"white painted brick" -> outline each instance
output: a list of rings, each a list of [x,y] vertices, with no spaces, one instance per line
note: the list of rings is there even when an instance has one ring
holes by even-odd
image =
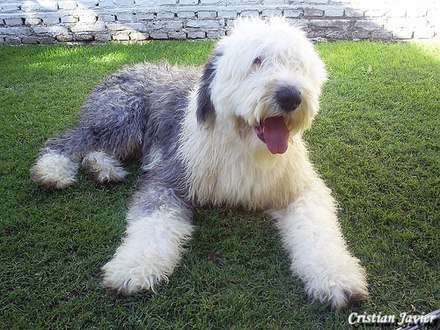
[[[128,12],[119,12],[115,15],[115,19],[118,18],[116,19],[120,22],[134,22],[137,20],[137,16],[132,12],[130,11],[126,11]]]
[[[138,21],[143,20],[148,20],[155,19],[156,16],[154,12],[149,12],[141,11],[143,12],[138,12],[136,13],[137,19]]]
[[[97,16],[94,16],[93,13],[88,13],[84,15],[75,16],[77,17],[79,22],[87,24],[92,24],[96,22],[97,20]]]
[[[198,4],[198,0],[179,0],[179,4],[182,5],[194,5]]]
[[[111,31],[120,31],[129,29],[135,31],[145,32],[146,30],[146,28],[144,24],[142,23],[122,23],[114,22],[112,23],[107,23],[105,24],[107,29],[109,29]]]
[[[358,9],[350,8],[345,8],[344,11],[344,15],[348,17],[362,17],[364,15],[364,11]]]
[[[142,32],[144,36],[154,31],[156,38],[187,38],[215,38],[220,37],[230,30],[236,16],[261,16],[266,17],[284,15],[288,21],[297,24],[307,24],[306,30],[313,39],[369,38],[387,39],[432,38],[440,34],[440,0],[411,1],[396,5],[393,0],[370,0],[368,6],[363,4],[364,0],[0,0],[0,29],[6,26],[21,27],[24,18],[24,24],[33,27],[60,26],[64,28],[71,27],[75,33],[75,39],[88,40],[99,39],[98,35],[102,36],[102,41],[108,40],[112,31],[124,33]],[[70,33],[64,40],[61,36],[59,42],[73,37]],[[14,35],[8,35],[10,40],[16,40]],[[27,38],[25,42],[31,42],[33,38]],[[54,40],[51,36],[45,36],[50,40]],[[32,31],[27,36],[32,37]]]
[[[368,17],[380,17],[385,16],[385,14],[389,11],[385,9],[370,9],[365,11],[365,16]]]
[[[240,17],[259,17],[259,11],[255,10],[245,10],[240,13]]]
[[[59,9],[71,10],[76,8],[77,6],[77,5],[76,1],[59,1],[58,4]]]
[[[157,12],[157,18],[160,19],[173,19],[175,17],[175,13],[171,11],[161,11]]]
[[[215,11],[198,11],[197,13],[197,17],[201,19],[210,18],[216,18],[217,14],[217,12]]]
[[[153,7],[155,6],[174,5],[175,5],[177,0],[136,0],[136,5],[141,6]],[[121,0],[124,1],[129,1],[127,0]]]
[[[6,43],[11,44],[20,44],[21,42],[21,38],[17,36],[5,36],[4,40],[5,40]]]
[[[433,28],[425,27],[420,27],[422,28],[417,28],[414,32],[414,38],[419,39],[429,39],[433,37],[434,37],[435,31]]]
[[[401,7],[395,6],[397,7],[392,7],[388,12],[386,16],[391,17],[405,17],[407,11],[405,7]]]
[[[362,0],[357,0],[357,3],[353,3],[356,1],[350,0],[330,0],[330,2],[334,4],[347,5],[353,5],[351,6],[358,4],[360,4],[360,1],[364,1]]]
[[[56,1],[52,0],[44,0],[38,1],[32,0],[34,1],[25,1],[21,6],[22,10],[26,12],[33,11],[45,11],[43,12],[52,11],[57,11],[58,9],[58,5]]]
[[[288,3],[288,1],[286,0],[263,0],[263,4],[266,5],[283,5]]]
[[[222,0],[200,0],[200,4],[206,5],[223,4],[224,4],[224,1]]]
[[[224,35],[225,37],[225,31],[223,30],[219,30],[215,31],[207,31],[206,36],[210,39],[218,39],[223,37]]]
[[[186,27],[195,28],[196,28],[217,29],[224,26],[224,20],[222,19],[220,20],[188,20],[186,23]]]
[[[206,33],[202,31],[190,31],[187,33],[188,39],[201,39],[206,37]]]
[[[312,27],[323,28],[338,28],[340,29],[345,28],[349,26],[351,22],[347,19],[313,19],[308,21],[308,26],[314,28]]]
[[[39,43],[44,44],[52,44],[56,43],[56,41],[55,37],[47,36],[41,36],[39,39]]]
[[[99,14],[98,19],[103,21],[104,22],[114,22],[116,18],[114,14]]]
[[[132,32],[129,34],[130,40],[139,41],[140,41],[148,39],[148,33],[136,32]]]
[[[40,14],[39,13],[39,18],[41,18],[44,24],[50,25],[54,25],[59,24],[60,18],[58,14],[56,13],[44,13]]]
[[[339,7],[333,6],[334,7],[329,7],[325,9],[324,15],[328,17],[339,17],[344,16],[344,11],[343,7]]]
[[[304,8],[304,16],[309,17],[317,17],[322,16],[324,15],[324,11],[322,9],[312,8]]]
[[[421,17],[426,16],[427,12],[427,8],[423,6],[418,7],[414,6],[410,8],[409,8],[407,12],[407,16],[410,17]]]
[[[74,40],[74,39],[72,34],[65,34],[63,35],[59,35],[55,36],[55,39],[60,42],[69,42]]]
[[[25,44],[36,44],[38,43],[40,38],[35,36],[25,36],[21,38],[21,42]]]
[[[90,8],[92,9],[98,6],[99,2],[99,0],[79,0],[78,3],[78,7],[81,8],[85,8],[89,9]]]
[[[227,18],[225,19],[231,18],[235,18],[239,15],[238,14],[236,10],[218,10],[218,17],[221,18]]]
[[[102,32],[106,31],[106,27],[104,23],[99,21],[98,21],[94,23],[83,23],[81,21],[71,27],[71,31],[76,33],[77,32]]]
[[[74,40],[79,41],[93,41],[94,39],[94,35],[89,33],[78,33],[74,34]]]
[[[162,32],[154,31],[156,32],[151,32],[150,34],[150,38],[155,39],[168,39],[168,34],[166,32]]]
[[[60,35],[68,35],[69,33],[68,29],[66,27],[60,26],[36,26],[31,29],[37,34],[45,34],[53,36]]]
[[[194,18],[195,16],[195,12],[193,11],[181,11],[177,13],[177,14],[179,18]]]
[[[0,3],[0,13],[15,13],[19,11],[20,9],[20,3],[16,2],[17,3]]]
[[[25,19],[25,24],[28,25],[38,25],[42,23],[42,20],[40,18],[34,17],[30,17]]]
[[[110,41],[111,39],[111,34],[107,32],[103,32],[105,33],[96,33],[95,36],[95,41],[102,42]]]
[[[133,7],[135,5],[134,0],[116,0],[118,1],[114,1],[115,5],[118,7]]]
[[[301,17],[299,16],[303,15],[303,11],[302,10],[298,10],[286,9],[288,10],[284,10],[284,12],[283,12],[285,17],[289,17],[296,18]]]
[[[62,16],[61,19],[61,23],[77,23],[78,21],[78,19],[76,17],[69,15],[65,16]]]
[[[23,25],[23,19],[20,17],[13,17],[9,18],[4,18],[5,25],[10,26],[18,26]]]
[[[239,4],[241,5],[252,5],[250,6],[254,7],[260,4],[261,1],[259,0],[239,0]],[[253,9],[255,8],[250,8]],[[247,7],[249,6],[245,6]]]
[[[380,29],[380,25],[379,27],[375,22],[366,20],[358,20],[357,22],[356,20],[354,27],[363,29],[367,31],[372,31]]]
[[[229,28],[232,28],[235,24],[236,20],[234,19],[227,19],[225,23],[225,26]]]
[[[428,11],[427,14],[428,19],[438,22],[440,22],[440,7],[438,8],[433,8]]]
[[[98,4],[98,8],[103,9],[113,9],[115,8],[115,4],[114,4],[113,0],[99,0]]]
[[[172,31],[168,33],[169,38],[172,39],[178,39],[182,40],[187,38],[186,33],[182,31]]]
[[[387,40],[391,40],[392,38],[392,33],[388,31],[382,30],[377,30],[379,31],[374,31],[371,33],[371,37],[374,39]]]
[[[262,11],[262,15],[263,17],[267,17],[282,16],[282,10],[280,9],[266,9]]]
[[[32,33],[31,29],[28,27],[0,27],[0,35],[15,36],[31,35]]]
[[[166,21],[162,20],[158,20],[154,21],[147,21],[146,24],[147,29],[159,30],[163,29],[170,30],[178,30],[182,28],[182,22],[177,20],[170,20]]]
[[[393,31],[393,37],[397,39],[412,39],[413,37],[414,32],[412,30],[404,29],[396,29],[394,30]]]

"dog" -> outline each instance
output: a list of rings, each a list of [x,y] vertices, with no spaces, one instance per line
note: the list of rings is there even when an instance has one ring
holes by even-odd
[[[321,89],[327,78],[326,67],[303,31],[280,18],[239,20],[230,34],[219,41],[204,68],[176,67],[165,64],[140,64],[126,68],[110,76],[93,91],[83,106],[78,126],[47,142],[31,171],[32,180],[49,189],[61,189],[73,184],[80,166],[91,173],[98,183],[123,181],[127,173],[121,164],[128,159],[140,159],[142,169],[137,188],[128,210],[126,235],[112,259],[102,267],[104,286],[129,295],[142,290],[154,290],[155,286],[170,276],[182,258],[184,247],[195,229],[191,221],[194,208],[201,206],[244,207],[251,210],[264,210],[274,218],[291,261],[291,270],[304,281],[307,294],[313,299],[339,309],[354,301],[363,300],[368,296],[366,273],[359,260],[351,255],[343,238],[337,216],[337,209],[331,193],[310,162],[302,136],[318,111]]]

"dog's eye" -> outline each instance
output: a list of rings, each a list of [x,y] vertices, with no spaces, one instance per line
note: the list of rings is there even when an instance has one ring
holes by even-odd
[[[256,57],[253,61],[253,65],[258,67],[261,66],[262,62],[262,61],[261,57]]]

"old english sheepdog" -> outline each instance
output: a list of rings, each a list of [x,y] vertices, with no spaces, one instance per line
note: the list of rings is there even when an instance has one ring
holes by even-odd
[[[103,282],[106,287],[128,294],[152,289],[171,275],[181,259],[185,245],[193,233],[192,217],[194,208],[200,206],[243,206],[252,210],[265,210],[274,217],[285,247],[290,257],[292,271],[304,281],[307,294],[313,299],[340,308],[355,300],[362,300],[368,295],[365,271],[348,250],[339,226],[336,207],[330,191],[310,163],[302,135],[318,111],[321,88],[326,79],[326,68],[312,45],[301,30],[290,25],[282,19],[253,19],[239,21],[230,35],[219,41],[204,68],[169,66],[165,64],[139,64],[113,74],[95,89],[82,107],[79,125],[59,136],[48,141],[31,172],[34,181],[47,188],[61,189],[73,184],[80,166],[91,173],[98,183],[123,181],[127,173],[121,164],[126,159],[140,159],[142,169],[137,190],[129,206],[125,238],[111,260],[103,266]]]

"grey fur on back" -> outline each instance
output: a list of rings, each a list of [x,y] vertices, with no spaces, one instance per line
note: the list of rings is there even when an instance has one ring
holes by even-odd
[[[120,160],[133,159],[140,159],[144,170],[142,181],[157,180],[171,187],[180,187],[184,189],[182,180],[183,170],[182,165],[177,158],[177,141],[182,122],[188,103],[189,93],[194,87],[201,75],[199,69],[192,67],[173,67],[167,64],[149,64],[145,63],[123,69],[104,80],[91,94],[81,109],[80,121],[77,127],[47,142],[46,148],[57,151],[78,162],[90,151],[103,151]],[[149,173],[148,164],[154,160],[157,162],[154,172],[154,177]]]

